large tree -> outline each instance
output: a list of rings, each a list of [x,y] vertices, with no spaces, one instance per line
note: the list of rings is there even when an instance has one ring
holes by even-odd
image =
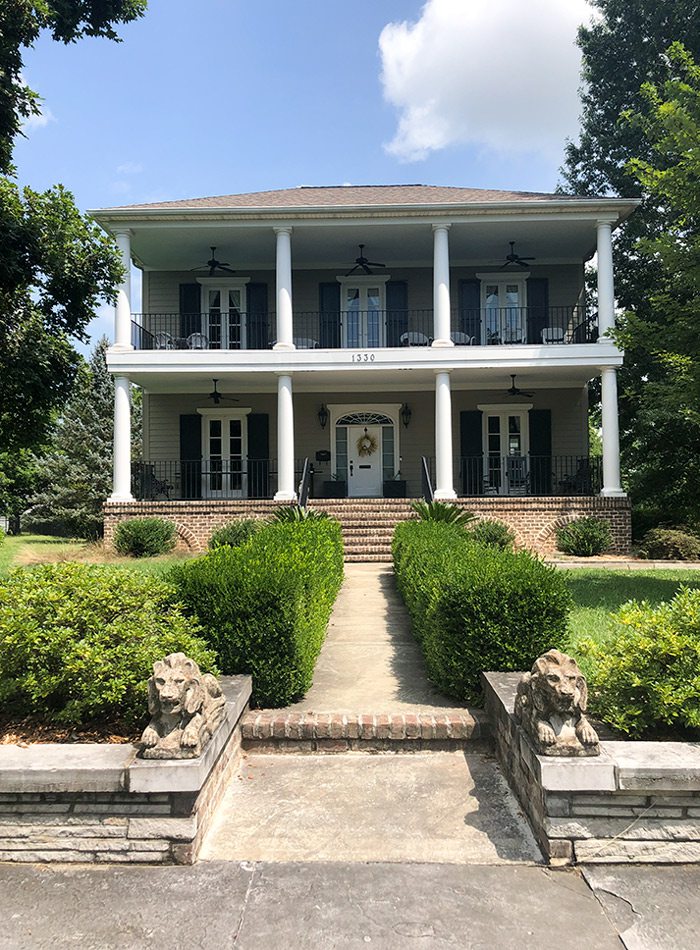
[[[56,533],[91,539],[101,536],[103,524],[102,506],[112,488],[114,381],[106,366],[107,339],[103,337],[96,345],[88,365],[82,364],[75,390],[57,424],[52,447],[46,453],[42,461],[42,476],[45,488],[33,498],[31,510],[26,522]],[[136,398],[133,412],[134,432],[137,439],[140,428],[140,402]]]
[[[579,139],[568,144],[563,172],[563,190],[580,195],[641,195],[642,205],[615,237],[614,252],[617,296],[620,307],[634,316],[621,321],[628,329],[624,336],[625,364],[620,373],[620,406],[623,465],[633,502],[647,508],[656,505],[657,473],[663,470],[666,481],[678,480],[681,493],[684,478],[681,466],[668,465],[668,447],[673,445],[681,457],[691,457],[700,450],[695,430],[673,418],[654,412],[654,404],[644,397],[656,385],[659,395],[668,379],[667,367],[659,359],[652,341],[667,334],[667,320],[663,310],[651,304],[666,276],[659,256],[643,252],[644,242],[664,232],[668,219],[667,203],[639,179],[630,164],[632,159],[654,160],[654,147],[641,126],[626,117],[645,110],[644,83],[663,84],[669,76],[668,47],[681,38],[694,56],[700,55],[700,0],[589,0],[597,12],[590,24],[580,28],[577,40],[582,52],[581,127]],[[639,411],[644,400],[645,412]]]
[[[12,148],[26,118],[40,109],[38,95],[27,87],[22,77],[23,53],[45,29],[57,40],[68,44],[84,36],[99,36],[117,39],[113,26],[141,16],[147,3],[143,0],[0,0],[0,176],[0,298],[0,453],[16,452],[44,441],[57,411],[63,406],[76,377],[79,360],[72,344],[85,340],[86,329],[100,299],[111,300],[123,270],[113,242],[78,212],[71,194],[59,185],[40,194],[30,188],[20,189],[13,180]]]

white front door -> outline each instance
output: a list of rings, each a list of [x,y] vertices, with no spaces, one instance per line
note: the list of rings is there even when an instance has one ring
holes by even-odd
[[[352,497],[383,497],[383,472],[382,427],[378,425],[361,426],[355,425],[347,427],[348,495]]]
[[[203,427],[203,475],[202,498],[222,498],[247,497],[247,477],[245,461],[247,454],[247,424],[245,418],[225,416],[219,417],[205,417]]]

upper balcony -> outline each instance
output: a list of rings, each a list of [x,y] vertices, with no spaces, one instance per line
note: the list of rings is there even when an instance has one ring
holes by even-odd
[[[580,344],[595,343],[598,339],[597,315],[580,306],[491,307],[467,308],[451,311],[450,339],[457,346],[484,346]],[[267,350],[275,345],[276,313],[250,312],[232,309],[193,313],[148,313],[132,315],[132,346],[138,350]],[[432,345],[434,337],[434,311],[429,309],[360,310],[293,312],[293,345],[299,350],[328,349],[372,350],[392,347],[427,347]]]

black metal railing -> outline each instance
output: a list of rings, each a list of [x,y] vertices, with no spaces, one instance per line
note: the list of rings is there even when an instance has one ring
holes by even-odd
[[[545,345],[597,342],[598,336],[596,315],[581,307],[506,307],[502,308],[455,309],[451,315],[451,340],[457,346],[508,345],[520,344]],[[293,341],[297,349],[344,349],[365,351],[390,347],[428,347],[434,340],[433,310],[409,310],[335,311],[296,311],[293,316]],[[276,326],[275,313],[230,312],[198,314],[161,313],[135,314],[132,321],[132,344],[137,350],[192,350],[196,349],[253,350],[268,349],[275,344]]]
[[[274,316],[267,313],[229,311],[209,313],[160,313],[134,314],[132,318],[132,345],[139,350],[188,350],[207,349],[235,350],[267,349],[273,342],[275,325]]]
[[[501,495],[547,496],[558,495],[592,496],[599,493],[602,487],[602,459],[598,457],[570,456],[514,456],[480,455],[460,458],[455,461],[455,490],[462,496]]]
[[[431,475],[430,462],[428,458],[424,456],[421,459],[421,489],[422,497],[428,502],[432,502],[434,498],[434,492]]]
[[[313,474],[313,468],[308,457],[306,457],[303,463],[301,479],[299,483],[298,496],[298,503],[301,508],[306,508],[312,484]]]
[[[241,498],[264,499],[273,497],[277,487],[277,459],[228,459],[158,460],[147,461],[139,460],[132,463],[132,492],[137,500],[184,500]]]

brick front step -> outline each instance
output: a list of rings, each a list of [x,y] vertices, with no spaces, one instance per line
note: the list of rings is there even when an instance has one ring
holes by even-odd
[[[315,751],[340,752],[355,749],[361,751],[418,751],[428,749],[459,748],[490,740],[489,724],[483,711],[479,709],[449,709],[436,708],[413,713],[341,713],[289,712],[277,710],[253,710],[242,719],[243,748],[260,751],[301,752]]]

